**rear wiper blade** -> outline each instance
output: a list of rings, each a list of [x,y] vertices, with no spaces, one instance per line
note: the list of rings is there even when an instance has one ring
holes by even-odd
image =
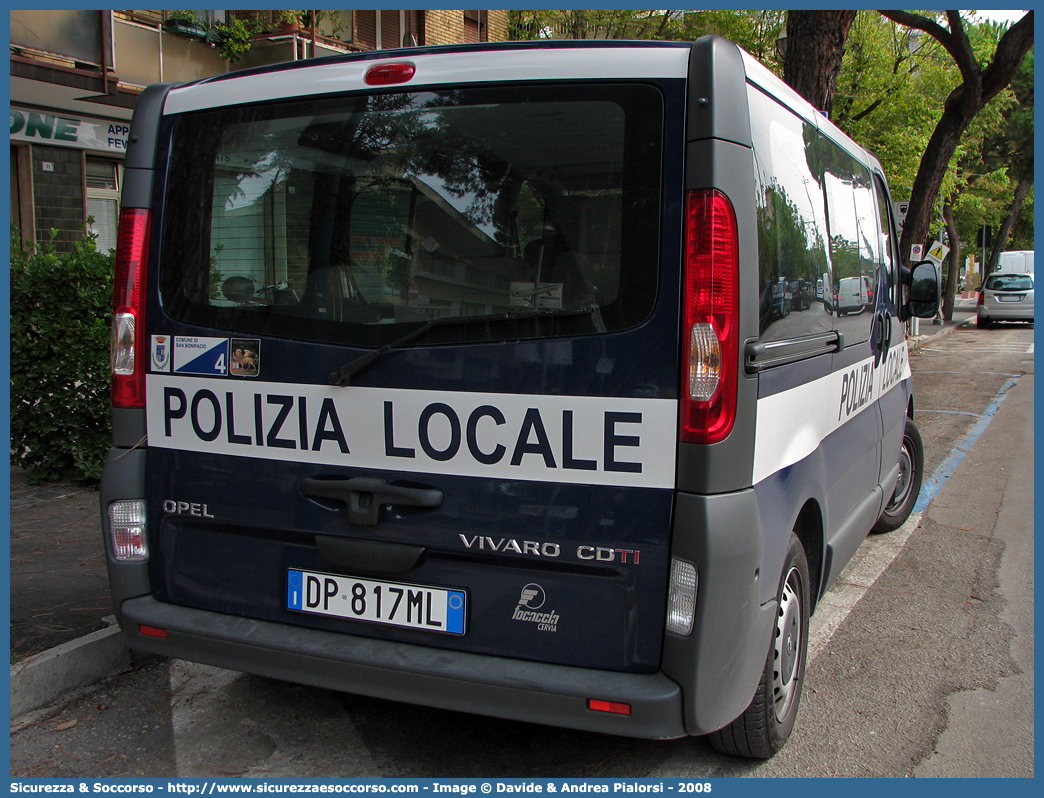
[[[593,316],[599,331],[604,333],[604,325],[601,321],[600,309],[596,307],[573,310],[546,309],[462,317],[443,317],[432,320],[395,340],[348,363],[329,375],[329,384],[337,386],[346,386],[350,384],[351,377],[393,349],[399,348],[437,326],[462,326],[471,324],[548,317]]]

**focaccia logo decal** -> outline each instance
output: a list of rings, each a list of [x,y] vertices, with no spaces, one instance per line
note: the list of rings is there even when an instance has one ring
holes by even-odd
[[[544,606],[546,599],[546,594],[543,588],[535,583],[529,583],[522,588],[517,605],[512,615],[513,620],[537,624],[538,631],[556,632],[560,617],[555,610],[536,612]]]

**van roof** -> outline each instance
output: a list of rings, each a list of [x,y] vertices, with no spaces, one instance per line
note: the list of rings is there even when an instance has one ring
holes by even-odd
[[[554,40],[546,42],[508,42],[395,49],[303,60],[239,71],[173,87],[163,107],[166,114],[300,96],[304,84],[308,93],[317,95],[371,88],[362,81],[367,70],[376,64],[409,62],[418,68],[416,75],[402,86],[418,87],[450,83],[486,82],[525,79],[567,80],[582,79],[685,78],[692,42]],[[547,55],[538,64],[520,63],[518,52],[540,50]]]

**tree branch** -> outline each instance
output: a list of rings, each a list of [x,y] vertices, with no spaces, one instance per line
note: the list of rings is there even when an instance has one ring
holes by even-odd
[[[1008,85],[1034,41],[1034,13],[1031,9],[1021,20],[1014,25],[1002,36],[992,62],[982,74],[982,84],[983,102],[988,101]]]
[[[931,19],[905,11],[897,10],[879,10],[878,13],[906,27],[917,29],[929,34],[950,51],[950,46],[948,42],[950,38],[950,32]],[[956,60],[956,54],[950,53]]]
[[[954,60],[960,72],[965,84],[978,82],[980,73],[958,11],[946,11],[951,30],[947,30],[932,19],[905,11],[879,10],[880,14],[898,23],[927,33],[944,47]]]
[[[972,90],[967,94],[977,96],[981,93],[982,73],[973,51],[962,21],[958,11],[948,9],[947,13],[951,34],[952,49],[947,48],[956,62],[965,84]]]
[[[856,122],[860,121],[878,108],[884,101],[891,92],[887,92],[885,96],[881,97],[876,100],[869,106],[861,112],[851,117],[851,122]]]

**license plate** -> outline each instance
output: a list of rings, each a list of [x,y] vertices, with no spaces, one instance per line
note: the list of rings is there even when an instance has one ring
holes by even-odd
[[[288,573],[287,608],[291,610],[395,626],[460,635],[465,634],[466,596],[465,591],[410,584],[379,581],[347,576],[290,569]]]
[[[1003,302],[1018,302],[1023,300],[1023,296],[1019,295],[1015,296],[1005,295],[997,295],[998,301]]]

